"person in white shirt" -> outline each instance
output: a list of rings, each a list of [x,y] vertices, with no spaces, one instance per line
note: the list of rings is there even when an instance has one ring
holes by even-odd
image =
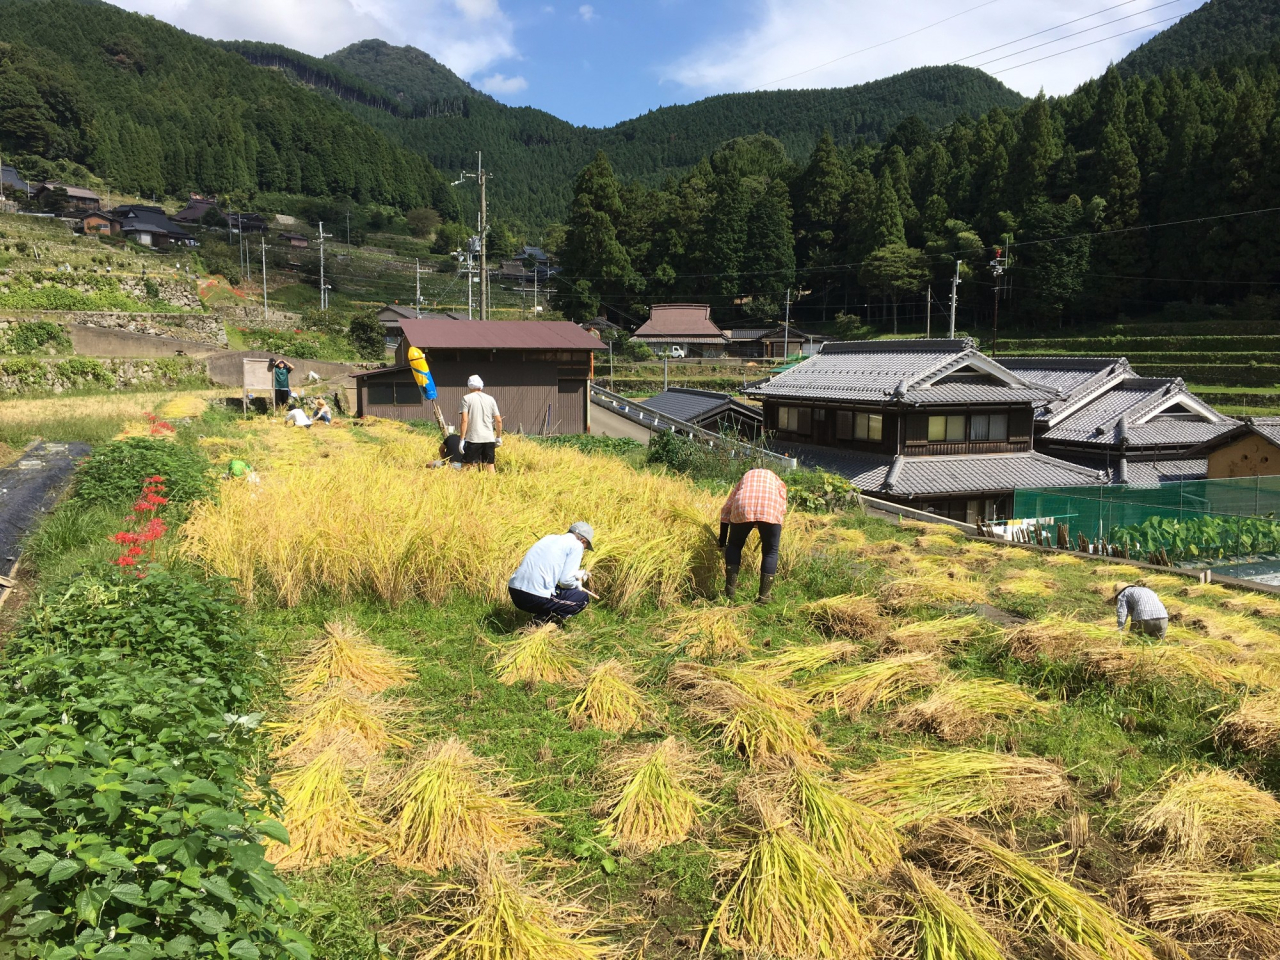
[[[459,410],[461,417],[460,435],[463,442],[465,463],[477,467],[483,464],[489,473],[495,473],[496,447],[501,446],[502,420],[497,404],[493,397],[483,392],[484,382],[478,375],[468,377],[469,392],[463,396]]]
[[[536,542],[526,554],[508,583],[509,595],[516,608],[533,615],[534,621],[541,623],[569,618],[582,612],[590,602],[590,595],[582,588],[590,574],[581,567],[584,550],[593,550],[594,530],[589,524],[579,521],[572,524],[566,534],[545,536]]]
[[[294,408],[288,412],[285,418],[285,426],[297,426],[304,427],[309,429],[312,424],[311,420],[301,408]]]

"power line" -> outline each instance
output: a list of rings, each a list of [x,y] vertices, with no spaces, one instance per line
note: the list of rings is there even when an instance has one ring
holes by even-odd
[[[1128,30],[1062,51],[993,72],[991,73],[997,76],[1001,74],[1086,48],[1113,39],[1161,25],[1181,18],[1187,14],[1179,14],[1174,16]]]
[[[965,61],[1003,48],[1065,27],[1140,1],[1141,0],[1125,0],[1123,2],[1065,22],[983,50],[974,53],[950,62],[950,65],[958,65]]]

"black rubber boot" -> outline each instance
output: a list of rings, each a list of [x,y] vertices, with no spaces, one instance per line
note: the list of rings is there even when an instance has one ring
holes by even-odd
[[[737,585],[740,568],[739,566],[731,566],[726,564],[725,571],[725,579],[724,594],[727,599],[731,601],[735,598],[737,590]]]
[[[761,574],[759,592],[756,602],[760,604],[766,604],[770,602],[773,582],[774,578],[774,574]]]

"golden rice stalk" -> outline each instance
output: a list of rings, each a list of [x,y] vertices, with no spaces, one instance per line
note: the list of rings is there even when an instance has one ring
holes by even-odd
[[[1001,592],[1021,596],[1049,596],[1056,590],[1058,585],[1052,576],[1044,571],[1033,568],[1024,568],[1016,571],[997,586]]]
[[[929,732],[948,742],[958,742],[992,732],[1008,721],[1046,715],[1051,712],[1051,705],[1037,700],[1017,685],[994,679],[947,680],[934,689],[926,700],[901,707],[898,712],[898,723],[905,729]]]
[[[1180,591],[1191,582],[1188,577],[1169,574],[1161,574],[1146,573],[1137,581],[1138,585],[1157,591]]]
[[[900,841],[894,825],[883,815],[846,797],[835,784],[813,769],[797,765],[791,767],[784,776],[784,799],[800,828],[811,844],[848,878],[855,879],[882,874],[901,859]]]
[[[712,804],[702,794],[706,781],[704,759],[673,736],[661,742],[618,754],[604,766],[608,793],[600,805],[600,812],[609,811],[600,832],[614,839],[626,856],[640,856],[688,839],[702,814]]]
[[[884,599],[887,605],[896,610],[916,605],[940,605],[985,603],[988,599],[987,591],[983,585],[969,578],[953,574],[927,574],[917,576],[905,576],[890,581],[884,591]]]
[[[1194,861],[1202,860],[1248,862],[1252,860],[1257,844],[1280,842],[1280,803],[1271,793],[1257,788],[1236,774],[1221,770],[1208,770],[1197,773],[1185,772],[1174,775],[1164,795],[1132,824],[1132,836],[1143,845],[1159,847],[1166,854]]]
[[[956,536],[946,534],[930,533],[921,535],[915,538],[914,545],[917,549],[933,552],[957,553],[960,545]]]
[[[910,955],[925,960],[1012,960],[1001,944],[976,918],[973,903],[955,888],[943,889],[931,874],[909,863],[901,863],[893,875],[893,889],[904,905],[898,923],[900,936],[910,946]]]
[[[800,609],[801,613],[809,622],[828,635],[846,637],[854,639],[868,639],[883,636],[887,628],[875,599],[862,595],[844,594],[826,598],[805,604]]]
[[[920,555],[915,552],[903,541],[888,539],[867,542],[859,552],[862,557],[882,562],[891,569],[897,569],[909,567],[920,559]]]
[[[1212,638],[1181,625],[1171,625],[1166,632],[1165,642],[1182,646],[1208,657],[1235,662],[1247,659],[1248,655],[1246,651],[1232,641]]]
[[[1013,656],[1025,661],[1030,661],[1040,657],[1051,659],[1068,659],[1074,657],[1087,647],[1096,647],[1119,642],[1118,632],[1092,623],[1086,623],[1056,614],[1052,614],[1037,621],[1014,628],[1007,635],[1008,645]]]
[[[992,543],[980,541],[967,541],[961,550],[960,559],[965,566],[975,569],[986,569],[1003,558],[1000,548]]]
[[[1108,646],[1082,650],[1079,655],[1088,672],[1119,684],[1138,683],[1156,679],[1175,684],[1197,684],[1220,690],[1226,690],[1247,685],[1247,676],[1235,668],[1219,664],[1181,646],[1164,644],[1145,646]]]
[[[335,743],[304,766],[283,771],[275,776],[274,784],[284,803],[283,825],[291,838],[288,846],[270,845],[267,858],[284,870],[314,867],[334,858],[377,853],[386,848],[380,839],[386,827],[366,814],[352,793],[348,783],[348,755],[340,743]]]
[[[620,956],[620,951],[594,933],[600,926],[582,906],[563,900],[551,884],[533,886],[522,879],[517,869],[490,850],[467,864],[462,883],[436,887],[435,916],[421,917],[436,928],[437,942],[419,960],[600,960]]]
[[[991,622],[976,615],[968,615],[961,617],[943,617],[938,619],[913,621],[893,629],[881,648],[888,652],[936,653],[950,650],[964,641],[972,639],[993,629]]]
[[[1040,933],[1084,948],[1075,955],[1103,960],[1155,960],[1139,931],[1102,903],[1062,879],[1050,870],[955,821],[943,821],[927,831],[922,841],[939,863],[978,893],[991,910],[1033,935]]]
[[[1069,553],[1053,553],[1045,558],[1044,562],[1049,565],[1056,566],[1072,566],[1082,564],[1085,562],[1083,558],[1075,556]]]
[[[591,671],[583,688],[568,709],[570,724],[576,731],[591,725],[608,733],[623,734],[639,730],[654,717],[654,712],[635,685],[635,677],[632,669],[614,658],[599,664]]]
[[[814,671],[831,664],[851,659],[861,651],[859,647],[847,641],[832,641],[827,643],[792,647],[768,657],[744,661],[739,665],[766,679],[780,683],[789,680],[797,673]]]
[[[860,550],[867,542],[867,536],[862,530],[849,528],[833,527],[830,531],[829,547],[839,550]]]
[[[199,417],[208,409],[208,402],[202,397],[190,394],[180,394],[159,407],[157,414],[160,418],[169,420]]]
[[[1223,718],[1215,732],[1215,740],[1221,744],[1230,744],[1239,749],[1266,755],[1280,752],[1280,691],[1273,691],[1255,696],[1246,697],[1235,711]]]
[[[298,699],[334,680],[351,682],[358,691],[366,694],[379,693],[410,682],[416,677],[415,671],[404,661],[373,642],[350,621],[333,621],[326,624],[326,633],[295,666],[289,678],[289,693]]]
[[[1171,931],[1181,939],[1210,944],[1218,948],[1217,956],[1238,955],[1275,957],[1280,949],[1280,865],[1274,864],[1241,873],[1230,873],[1159,864],[1141,868],[1132,875],[1126,885],[1130,898],[1148,923],[1154,927]],[[1249,950],[1247,954],[1237,953],[1242,948]]]
[[[667,651],[695,658],[707,658],[736,655],[749,652],[751,648],[745,626],[743,608],[729,606],[694,606],[671,617],[672,628],[666,636],[662,646]]]
[[[822,709],[834,709],[850,717],[856,717],[872,707],[883,706],[906,697],[937,682],[942,676],[940,668],[928,653],[906,655],[849,666],[809,678],[801,687],[809,701]]]
[[[1120,580],[1131,581],[1142,576],[1144,572],[1139,568],[1129,564],[1100,564],[1091,570],[1092,575],[1113,580]]]
[[[502,644],[498,647],[494,666],[496,678],[505,685],[527,682],[532,683],[573,683],[581,681],[580,662],[565,646],[563,633],[555,623],[550,623],[521,631],[515,640]]]
[[[427,746],[402,771],[385,796],[385,816],[391,824],[392,851],[397,861],[432,874],[452,867],[486,851],[513,852],[534,845],[533,832],[547,824],[546,816],[516,797],[494,761],[478,757],[456,737]]]
[[[1264,594],[1243,590],[1239,592],[1232,592],[1230,596],[1222,601],[1224,606],[1230,610],[1242,612],[1250,615],[1269,618],[1280,618],[1280,600]]]
[[[964,532],[958,528],[949,524],[927,522],[904,518],[900,520],[899,526],[904,529],[913,531],[923,535],[944,537],[953,540],[962,540],[965,536]]]
[[[1062,767],[1043,759],[975,750],[953,751],[919,751],[899,759],[881,761],[862,769],[843,772],[844,793],[854,800],[878,810],[900,827],[942,817],[1001,816],[1012,820],[1025,814],[1046,810],[1070,796],[1070,784]]]
[[[1106,601],[1111,602],[1112,598],[1126,585],[1126,581],[1102,581],[1090,584],[1089,589],[1092,592],[1104,598]]]
[[[377,756],[392,746],[408,746],[408,741],[394,731],[396,723],[405,711],[404,705],[362,693],[349,681],[334,681],[294,705],[294,712],[287,719],[264,725],[285,744],[274,756],[288,765],[301,765],[335,744],[341,744],[351,762],[364,762]]]
[[[1246,615],[1225,613],[1208,607],[1189,605],[1175,613],[1170,607],[1170,618],[1182,624],[1200,629],[1212,638],[1230,640],[1245,648],[1256,648],[1275,651],[1280,649],[1280,634],[1267,630]]]
[[[786,958],[840,958],[844,960],[869,960],[876,955],[874,927],[861,915],[830,861],[795,832],[791,824],[784,822],[760,828],[702,943],[704,952],[714,931],[724,946],[755,956]]]

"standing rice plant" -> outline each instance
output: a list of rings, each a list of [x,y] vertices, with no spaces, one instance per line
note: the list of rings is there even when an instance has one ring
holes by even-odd
[[[288,846],[274,844],[268,847],[268,859],[284,870],[308,868],[318,866],[334,858],[377,854],[386,848],[382,836],[386,827],[365,811],[351,790],[348,751],[336,742],[303,766],[282,771],[273,777],[273,785],[282,797],[284,811],[282,822],[291,840]]]
[[[1048,715],[1052,709],[1051,705],[1037,700],[1017,685],[994,679],[946,680],[934,689],[926,700],[900,707],[897,717],[899,725],[905,729],[929,732],[943,740],[954,743],[993,732],[1009,721]]]
[[[881,814],[848,798],[837,786],[820,773],[804,765],[793,765],[782,777],[783,799],[802,832],[819,852],[828,857],[834,866],[850,879],[881,875],[901,859],[899,837],[893,824]]]
[[[791,679],[799,672],[812,672],[835,663],[850,659],[859,653],[860,647],[846,641],[833,641],[829,643],[792,647],[771,656],[741,662],[741,667],[775,683],[781,683]]]
[[[1056,614],[1052,614],[1039,620],[1016,627],[1007,633],[1007,643],[1011,654],[1020,660],[1031,661],[1041,657],[1054,660],[1073,659],[1085,648],[1116,644],[1120,641],[1115,630]]]
[[[367,762],[393,746],[407,746],[408,742],[395,730],[405,711],[404,704],[361,693],[351,681],[334,681],[293,705],[291,714],[286,719],[265,725],[283,744],[274,756],[285,765],[302,765],[332,746],[341,746],[352,763]]]
[[[894,895],[903,905],[896,925],[895,938],[902,942],[909,956],[922,960],[1012,960],[1012,955],[975,915],[977,911],[972,901],[953,885],[945,890],[930,873],[908,862],[899,865],[892,878]],[[1010,939],[1008,931],[1001,930],[1005,940]]]
[[[899,827],[945,817],[993,816],[1014,819],[1032,812],[1045,811],[1070,797],[1070,784],[1062,767],[1039,758],[972,750],[956,751],[918,751],[900,759],[884,760],[862,769],[845,771],[842,775],[844,795],[884,814]]]
[[[385,794],[384,813],[391,826],[391,851],[398,862],[432,874],[450,868],[489,851],[512,852],[534,845],[534,832],[547,824],[546,816],[516,797],[494,761],[477,757],[456,737],[427,746],[402,769]]]
[[[599,664],[590,672],[582,689],[568,709],[570,724],[576,731],[591,725],[608,733],[623,734],[642,729],[644,724],[654,719],[655,713],[636,686],[634,670],[615,659],[610,659]]]
[[[1280,865],[1275,864],[1241,873],[1230,873],[1159,864],[1140,868],[1126,882],[1126,890],[1135,908],[1151,926],[1172,932],[1181,939],[1208,946],[1216,951],[1205,956],[1245,956],[1274,957],[1280,954]]]
[[[605,763],[606,795],[598,806],[598,813],[606,816],[600,833],[614,839],[626,856],[640,856],[688,839],[702,814],[712,805],[704,795],[707,779],[704,759],[673,736],[659,743],[621,752]]]
[[[1142,935],[1108,907],[1061,878],[1052,871],[961,824],[945,820],[929,829],[921,839],[921,846],[939,864],[964,883],[995,912],[1016,924],[1028,935],[1074,944],[1079,950],[1070,955],[1105,960],[1155,960]]]
[[[1280,753],[1280,691],[1273,691],[1255,696],[1246,697],[1237,709],[1223,718],[1215,731],[1215,740],[1222,745],[1231,745],[1239,749],[1265,755]]]
[[[466,865],[461,883],[436,886],[432,915],[418,918],[432,925],[435,944],[420,956],[420,960],[603,960],[621,955],[619,950],[596,934],[599,924],[583,906],[565,900],[551,884],[535,886],[523,880],[516,868],[489,850]]]
[[[333,621],[326,624],[324,636],[313,643],[307,653],[294,664],[289,679],[289,693],[296,698],[301,698],[332,681],[346,681],[361,693],[374,694],[409,683],[417,675],[407,663],[374,643],[350,621]]]
[[[509,685],[523,682],[532,683],[573,683],[581,680],[580,661],[566,648],[563,632],[556,624],[548,623],[521,631],[514,640],[499,645],[495,652],[495,676],[502,684]]]
[[[904,698],[939,681],[943,672],[929,654],[908,654],[901,656],[844,667],[811,677],[800,687],[809,701],[820,709],[833,709],[849,717],[856,717],[872,707],[880,707]]]
[[[916,605],[934,606],[985,603],[989,599],[984,586],[968,577],[953,573],[943,574],[931,573],[915,576],[905,576],[890,581],[885,588],[883,596],[884,601],[891,609],[901,609]]]
[[[746,630],[742,608],[729,606],[695,606],[676,614],[670,619],[671,627],[661,646],[669,652],[694,658],[708,658],[737,655],[750,652],[751,646]]]
[[[829,635],[857,639],[873,639],[884,635],[887,625],[875,600],[863,595],[846,594],[826,598],[803,605],[800,609],[801,615],[820,630]]]
[[[964,642],[991,631],[994,627],[989,620],[975,615],[968,615],[960,617],[946,617],[930,620],[911,621],[892,630],[882,645],[883,651],[891,653],[917,653],[934,654],[952,650]]]
[[[1280,843],[1280,802],[1270,793],[1254,786],[1235,773],[1221,770],[1207,770],[1196,773],[1184,772],[1169,777],[1164,794],[1133,822],[1130,834],[1141,845],[1156,847],[1167,855],[1193,861],[1251,861],[1259,844]]]

